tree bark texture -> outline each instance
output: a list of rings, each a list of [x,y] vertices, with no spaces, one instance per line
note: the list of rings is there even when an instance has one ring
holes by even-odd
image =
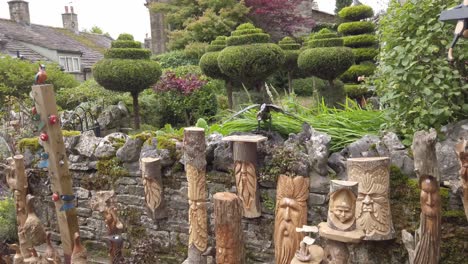
[[[243,210],[241,201],[238,196],[232,193],[224,192],[217,193],[213,196],[214,200],[215,229],[216,237],[216,263],[231,264],[244,264],[245,262],[243,238],[243,232],[241,224],[242,214]]]

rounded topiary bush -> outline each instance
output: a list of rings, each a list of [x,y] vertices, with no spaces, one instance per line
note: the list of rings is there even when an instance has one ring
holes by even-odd
[[[371,33],[375,31],[375,27],[373,23],[369,21],[360,21],[356,22],[352,22],[344,23],[340,24],[338,28],[338,32],[344,35],[355,35],[362,34]]]
[[[357,5],[355,6],[351,6],[343,8],[338,14],[341,19],[351,21],[358,21],[362,19],[371,18],[374,14],[373,10],[370,6],[364,5]]]
[[[209,52],[220,51],[226,47],[226,37],[224,36],[218,36],[215,40],[214,39],[206,49],[206,52]]]
[[[378,43],[377,39],[375,35],[367,34],[364,34],[360,35],[356,35],[343,37],[344,42],[344,46],[353,48],[364,47],[374,46]]]
[[[111,48],[141,48],[142,46],[141,42],[130,40],[116,40],[111,43]]]
[[[338,34],[328,29],[323,29],[318,32],[318,33],[310,35],[308,43],[307,44],[309,48],[328,47],[338,47],[343,46],[344,42],[342,38],[338,36]]]
[[[320,48],[308,49],[302,52],[299,56],[298,60],[298,64],[299,68],[310,73],[310,74],[329,81],[332,81],[346,71],[350,66],[354,64],[354,56],[351,49],[346,47],[336,47],[332,48]]]
[[[358,98],[363,96],[367,96],[370,94],[366,86],[358,84],[345,84],[344,86],[344,90],[347,96],[351,98]]]
[[[218,65],[218,60],[219,52],[226,47],[226,37],[222,36],[218,37],[206,48],[208,52],[203,55],[200,60],[199,67],[200,65],[201,71],[207,76],[216,79],[223,79],[223,80],[227,79],[227,76],[221,72],[221,70]]]
[[[365,61],[373,61],[378,54],[378,50],[375,48],[354,48],[356,49],[352,49],[355,59],[355,63],[358,64]]]
[[[130,92],[133,98],[133,102],[135,119],[135,128],[139,129],[139,115],[138,94],[145,89],[156,83],[161,75],[161,70],[160,66],[156,61],[150,60],[151,52],[142,48],[112,48],[107,51],[104,59],[94,64],[93,73],[95,79],[100,85],[109,90],[125,92]],[[121,34],[116,42],[128,41],[127,43],[133,42],[133,36],[128,34]],[[119,46],[125,46],[125,44],[116,44]],[[130,43],[128,46],[134,45]]]
[[[353,65],[345,72],[341,75],[340,79],[345,82],[357,82],[357,78],[360,76],[369,76],[373,74],[375,70],[376,66],[374,64],[370,63],[365,63],[363,64]]]

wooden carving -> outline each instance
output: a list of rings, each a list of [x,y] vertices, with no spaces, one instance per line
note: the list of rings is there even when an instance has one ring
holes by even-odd
[[[280,175],[278,179],[277,190],[276,210],[275,215],[275,229],[274,233],[275,253],[275,264],[290,264],[304,236],[302,233],[297,233],[295,228],[301,227],[307,223],[307,203],[309,187],[309,179],[301,176],[291,177],[284,175]]]
[[[87,264],[87,252],[86,248],[83,247],[81,243],[80,236],[78,232],[77,231],[74,235],[74,245],[71,257],[71,264]]]
[[[232,193],[223,192],[221,193],[217,193],[213,196],[214,202],[215,227],[216,241],[216,263],[233,264],[241,264],[245,263],[243,238],[241,222],[243,210],[241,201],[238,196]]]
[[[187,176],[188,184],[188,196],[189,200],[195,201],[202,200],[206,199],[206,173],[204,169],[200,170],[193,166],[189,164],[186,164],[185,168]]]
[[[348,159],[347,163],[348,167],[348,179],[359,183],[357,200],[356,205],[356,216],[357,228],[364,230],[366,235],[365,240],[386,240],[394,238],[395,234],[392,222],[389,199],[389,175],[390,159],[387,157],[379,157],[375,158],[358,158]]]
[[[124,227],[118,216],[114,191],[100,191],[96,193],[90,201],[90,206],[92,210],[99,211],[103,216],[104,221],[108,230],[108,235],[113,235],[121,233]]]
[[[106,237],[110,244],[110,264],[117,264],[124,263],[124,259],[122,253],[123,242],[123,238],[119,235],[112,235],[114,236],[110,236]]]
[[[299,250],[296,252],[295,256],[291,262],[291,264],[321,264],[324,257],[324,251],[320,246],[314,245],[308,245],[304,242],[301,242]]]
[[[61,264],[61,258],[57,251],[53,246],[50,237],[51,237],[51,233],[49,232],[47,232],[47,240],[46,238],[47,245],[45,253],[45,257],[47,260],[49,259],[53,261],[53,263]]]
[[[20,232],[24,232],[25,236],[30,242],[33,246],[37,246],[41,245],[46,242],[46,233],[42,224],[40,220],[34,212],[33,203],[34,196],[27,194],[27,211],[28,215],[24,225],[23,225]]]
[[[325,248],[325,258],[327,262],[327,263],[334,264],[346,264],[348,263],[349,253],[346,243],[341,242],[332,240],[327,240],[327,244]]]
[[[254,205],[256,197],[257,185],[257,181],[255,165],[250,162],[242,161],[235,161],[235,174],[237,191],[239,195],[239,197],[243,203],[243,205],[246,209],[250,209]]]
[[[462,187],[463,197],[462,201],[464,206],[465,214],[468,221],[468,151],[467,147],[468,141],[464,139],[460,140],[456,145],[456,152],[459,160],[460,166],[460,172],[459,170],[461,182]]]
[[[190,205],[189,212],[189,220],[190,224],[189,235],[189,245],[194,245],[200,252],[204,252],[207,248],[207,239],[208,241],[207,232],[207,213],[206,202],[197,202],[188,200]]]
[[[22,264],[24,263],[24,259],[21,253],[20,248],[17,244],[10,244],[9,247],[13,250],[15,250],[15,254],[13,258],[13,263],[16,264]]]
[[[419,231],[419,236],[416,237],[416,244],[415,255],[413,263],[416,264],[435,264],[439,263],[440,251],[441,227],[441,200],[439,190],[439,185],[437,180],[434,176],[424,175],[420,177],[421,197],[420,195],[421,211],[421,221]]]
[[[163,195],[163,189],[161,171],[161,164],[159,158],[141,158],[141,169],[144,188],[145,194],[145,199],[147,206],[151,212],[154,219],[159,219],[165,217],[165,215],[162,209]]]
[[[345,231],[350,231],[355,229],[356,227],[355,215],[356,199],[358,191],[358,186],[357,182],[343,181],[332,180],[330,187],[331,190],[329,206],[328,218],[327,222],[328,226],[336,230]]]

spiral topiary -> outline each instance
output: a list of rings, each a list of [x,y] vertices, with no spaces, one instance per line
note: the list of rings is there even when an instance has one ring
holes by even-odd
[[[309,48],[328,47],[338,47],[343,46],[344,41],[343,40],[343,39],[339,37],[337,33],[332,31],[328,29],[323,29],[318,32],[318,33],[310,35],[307,45]]]
[[[285,57],[283,50],[277,45],[272,43],[268,43],[270,36],[258,28],[249,23],[238,26],[236,30],[232,32],[230,37],[227,38],[227,47],[221,51],[218,57],[218,64],[222,72],[232,80],[238,81],[250,84],[254,84],[259,88],[258,84],[281,67],[284,63]]]
[[[139,93],[145,89],[156,83],[161,75],[161,70],[160,66],[157,62],[150,60],[151,52],[140,47],[141,43],[134,41],[133,36],[129,34],[121,34],[116,41],[113,42],[110,49],[106,52],[104,58],[95,64],[93,70],[93,74],[95,79],[100,85],[109,90],[124,92],[130,92],[133,98],[134,116],[135,128],[138,129],[140,125],[138,98]]]
[[[298,64],[299,68],[310,73],[310,74],[318,77],[322,79],[327,80],[331,83],[335,79],[346,71],[350,66],[354,64],[354,56],[350,48],[342,47],[329,47],[327,48],[316,48],[308,49],[302,52],[299,56],[298,60]]]

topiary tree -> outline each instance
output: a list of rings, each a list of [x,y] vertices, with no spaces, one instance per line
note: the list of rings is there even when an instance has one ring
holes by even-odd
[[[254,85],[259,92],[262,89],[264,80],[270,75],[276,71],[283,65],[285,57],[283,50],[277,44],[269,43],[270,36],[258,28],[249,23],[238,26],[236,30],[232,32],[230,37],[227,38],[227,47],[220,52],[218,58],[218,64],[221,72],[227,76],[233,81],[238,81]]]
[[[358,76],[371,76],[375,70],[374,59],[378,53],[377,45],[378,41],[375,35],[374,23],[367,21],[359,21],[372,17],[374,14],[373,10],[370,6],[364,5],[358,5],[343,8],[338,14],[341,19],[348,22],[341,23],[338,28],[339,32],[346,36],[344,38],[344,46],[352,48],[355,58],[356,65],[351,66],[340,78],[345,83],[345,88],[347,95],[359,101],[362,106],[364,103],[364,97],[369,94],[366,88],[358,86]]]
[[[296,42],[293,38],[289,37],[285,37],[277,43],[284,50],[285,56],[285,60],[282,69],[287,72],[288,78],[288,87],[289,93],[294,93],[292,84],[293,74],[297,72],[299,72],[299,68],[297,64],[297,60],[299,56],[300,52],[300,49],[301,45]]]
[[[157,62],[150,60],[151,51],[141,48],[141,43],[134,40],[132,35],[128,34],[121,34],[116,41],[112,41],[111,48],[105,54],[104,59],[95,64],[93,71],[95,80],[103,87],[110,90],[124,92],[130,92],[133,98],[134,120],[135,129],[139,129],[140,123],[138,96],[140,92],[156,83],[161,75],[161,70],[160,66]]]
[[[335,95],[344,93],[341,85],[335,85],[334,80],[346,71],[350,66],[354,64],[354,56],[350,48],[346,47],[343,47],[343,40],[336,34],[327,29],[322,29],[321,31],[313,35],[308,42],[308,48],[301,52],[298,58],[298,65],[301,70],[319,78],[329,81],[331,91],[322,91],[321,96],[330,104],[335,104],[343,99]]]

